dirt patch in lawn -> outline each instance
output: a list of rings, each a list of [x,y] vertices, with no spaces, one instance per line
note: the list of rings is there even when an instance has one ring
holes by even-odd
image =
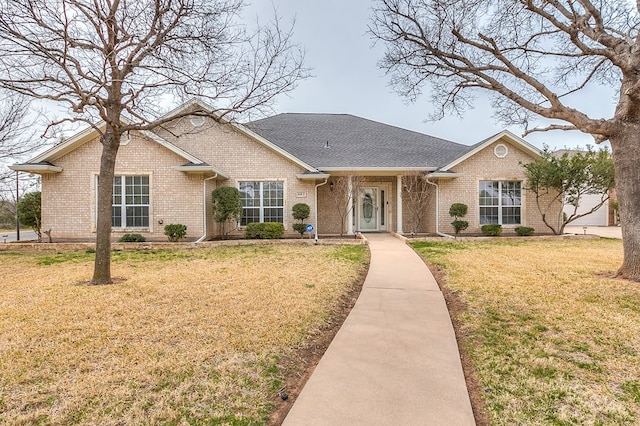
[[[334,313],[322,329],[310,339],[308,344],[296,348],[293,354],[280,361],[280,368],[287,372],[287,377],[284,385],[274,397],[276,408],[271,416],[269,424],[275,426],[281,425],[292,407],[297,398],[333,339],[353,308],[359,296],[368,272],[368,268],[364,268],[361,272],[358,280],[352,288],[340,301]]]

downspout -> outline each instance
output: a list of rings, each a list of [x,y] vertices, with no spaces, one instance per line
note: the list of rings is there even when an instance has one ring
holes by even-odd
[[[443,233],[439,231],[439,188],[438,184],[435,183],[430,181],[428,176],[425,176],[425,179],[428,184],[435,186],[436,190],[436,206],[435,229],[435,233],[441,237],[454,238],[454,237],[448,234]]]
[[[328,183],[328,178],[324,178],[324,182],[318,183],[320,184],[315,185],[314,196],[314,205],[315,233],[314,237],[316,245],[318,242],[318,189],[319,187]]]
[[[216,173],[211,177],[203,179],[203,235],[195,242],[196,244],[204,241],[207,237],[207,199],[206,182],[210,180],[214,179],[218,177],[218,173]]]

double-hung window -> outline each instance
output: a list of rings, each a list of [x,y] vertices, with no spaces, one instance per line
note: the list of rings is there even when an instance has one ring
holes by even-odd
[[[241,181],[239,185],[243,210],[240,226],[245,226],[249,223],[256,222],[277,222],[284,223],[284,182],[280,181]]]
[[[489,224],[514,225],[521,225],[522,201],[522,193],[521,182],[517,181],[480,181],[479,186],[479,205],[480,225]]]
[[[112,211],[112,227],[121,228],[142,228],[149,227],[149,176],[115,176],[113,184]]]

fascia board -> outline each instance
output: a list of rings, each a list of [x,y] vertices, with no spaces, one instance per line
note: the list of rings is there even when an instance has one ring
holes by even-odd
[[[8,165],[9,169],[16,171],[32,173],[40,174],[55,173],[59,173],[63,171],[63,167],[46,164],[31,164],[27,163],[25,164],[16,164],[9,166]]]

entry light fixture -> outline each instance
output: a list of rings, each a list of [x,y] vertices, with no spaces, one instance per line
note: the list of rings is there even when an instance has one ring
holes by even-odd
[[[332,191],[333,193],[334,189],[334,182],[332,181],[329,182],[329,187],[330,191]]]

